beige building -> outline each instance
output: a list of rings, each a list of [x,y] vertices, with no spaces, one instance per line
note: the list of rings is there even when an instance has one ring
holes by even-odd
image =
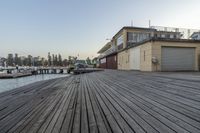
[[[187,34],[188,38],[182,38],[186,36],[176,28],[173,32],[172,30],[168,31],[164,28],[166,30],[158,30],[155,28],[151,28],[129,27],[124,27],[112,38],[112,44],[116,47],[117,53],[117,68],[121,70],[129,70],[152,71],[198,71],[199,69],[200,44],[200,40],[196,40],[189,38],[189,34]],[[191,31],[187,32],[190,33]]]
[[[131,70],[150,71],[198,71],[199,69],[200,44],[200,41],[188,40],[172,40],[156,39],[152,39],[137,45],[136,46],[125,49],[118,53],[118,69],[125,70]],[[137,55],[137,51],[137,50],[139,51]],[[134,54],[134,50],[135,52],[136,54]]]

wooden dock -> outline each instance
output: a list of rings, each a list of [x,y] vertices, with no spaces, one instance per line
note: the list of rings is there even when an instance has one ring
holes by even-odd
[[[196,75],[197,80],[191,80],[183,76],[187,77],[187,74],[182,74],[181,78],[176,77],[176,73],[172,78],[170,75],[161,73],[146,73],[126,71],[118,71],[107,70],[103,71],[78,75],[73,75],[69,77],[62,78],[39,82],[9,91],[0,94],[0,133],[16,133],[20,132],[27,133],[83,133],[132,133],[136,132],[141,133],[147,132],[154,133],[158,132],[163,133],[172,133],[174,132],[187,133],[191,132],[196,133],[200,133],[200,83],[198,79],[200,74]]]
[[[97,68],[78,68],[80,69],[75,69],[73,70],[73,74],[81,74],[86,73],[97,72],[102,71],[105,69]]]
[[[30,76],[33,74],[31,73],[15,73],[11,74],[0,74],[0,79],[5,79],[14,78],[18,78],[23,77]]]

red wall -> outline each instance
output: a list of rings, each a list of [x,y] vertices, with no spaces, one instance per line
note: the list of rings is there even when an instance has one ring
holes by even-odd
[[[106,65],[107,69],[117,69],[117,55],[116,54],[114,55],[109,56],[105,59],[107,59],[106,62],[107,60]]]
[[[100,59],[100,68],[109,69],[117,69],[117,54],[112,55],[105,57],[107,58]]]
[[[100,59],[100,66],[98,67],[106,69],[106,58],[102,58],[104,59]]]
[[[106,69],[106,63],[101,64],[100,62],[100,68],[102,68]]]

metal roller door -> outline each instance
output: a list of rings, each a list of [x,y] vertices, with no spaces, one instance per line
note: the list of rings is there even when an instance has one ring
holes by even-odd
[[[161,67],[162,71],[190,71],[194,70],[195,62],[195,48],[188,48],[172,47],[162,47],[162,51]]]

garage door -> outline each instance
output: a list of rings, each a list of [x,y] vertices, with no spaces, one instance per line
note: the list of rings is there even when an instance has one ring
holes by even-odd
[[[107,63],[107,69],[117,69],[117,55],[112,55],[110,57],[109,55],[106,59]]]
[[[195,62],[195,48],[186,48],[170,47],[162,47],[162,61],[161,63],[162,71],[189,71],[194,70]]]
[[[140,70],[140,49],[141,48],[137,47],[130,50],[130,68],[133,70]]]

